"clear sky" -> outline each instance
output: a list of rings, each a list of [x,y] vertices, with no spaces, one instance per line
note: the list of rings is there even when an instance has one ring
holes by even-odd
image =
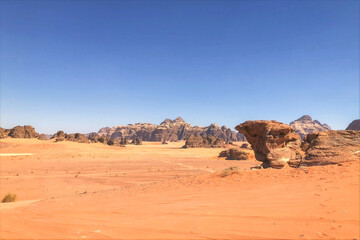
[[[359,117],[359,1],[330,1],[324,0],[308,1],[247,1],[243,0],[223,1],[188,0],[134,1],[84,1],[53,0],[37,1],[2,1],[0,7],[1,126],[6,128],[27,124],[33,125],[39,133],[52,133],[60,129],[69,132],[87,132],[96,131],[101,127],[140,122],[160,123],[163,119],[180,117],[194,125],[204,126],[214,122],[231,127],[247,120],[276,120],[287,123],[305,114],[328,124],[335,129],[344,129],[353,120]]]

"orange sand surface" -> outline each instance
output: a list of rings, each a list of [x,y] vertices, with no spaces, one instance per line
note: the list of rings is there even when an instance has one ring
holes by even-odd
[[[35,139],[1,139],[0,144],[0,198],[9,193],[17,194],[17,201],[13,203],[0,203],[0,239],[104,239],[108,238],[123,239],[299,239],[359,239],[359,162],[337,165],[292,169],[294,168],[255,170],[249,168],[260,163],[255,160],[239,161],[228,161],[217,157],[221,149],[181,149],[183,142],[165,144],[145,142],[142,146],[129,145],[124,148],[107,146],[100,143],[85,144],[70,142],[43,141]],[[241,170],[237,173],[222,177],[224,169],[235,166]]]

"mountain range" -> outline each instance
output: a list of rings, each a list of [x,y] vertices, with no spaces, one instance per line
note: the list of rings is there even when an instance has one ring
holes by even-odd
[[[231,129],[224,126],[221,127],[214,123],[207,127],[191,126],[191,124],[187,123],[180,117],[173,120],[167,118],[159,125],[148,123],[143,123],[129,124],[125,126],[116,126],[111,128],[109,127],[102,128],[97,132],[101,135],[105,135],[113,139],[120,138],[120,139],[124,138],[133,139],[138,138],[144,141],[174,141],[185,140],[191,135],[193,135],[205,137],[209,135],[213,136],[217,138],[221,138],[228,142],[233,141],[244,141],[245,137],[241,134],[231,130]]]

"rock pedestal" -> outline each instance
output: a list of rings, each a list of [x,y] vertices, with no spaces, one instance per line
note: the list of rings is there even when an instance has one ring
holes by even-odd
[[[256,121],[247,121],[235,127],[240,133],[244,134],[247,140],[250,144],[255,153],[255,158],[258,160],[263,162],[264,167],[269,166],[275,168],[284,168],[287,163],[294,165],[298,164],[302,157],[303,153],[300,147],[301,145],[301,138],[289,125],[275,121],[267,121],[260,120]]]

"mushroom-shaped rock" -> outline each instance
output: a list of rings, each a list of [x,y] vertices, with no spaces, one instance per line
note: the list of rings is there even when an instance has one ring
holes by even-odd
[[[298,164],[302,157],[303,153],[300,148],[301,144],[301,137],[289,125],[275,121],[268,121],[259,120],[255,121],[247,121],[235,127],[240,133],[244,134],[247,140],[250,144],[255,153],[255,158],[260,161],[262,161],[264,166],[269,166],[275,168],[284,168],[288,162],[294,165]]]

